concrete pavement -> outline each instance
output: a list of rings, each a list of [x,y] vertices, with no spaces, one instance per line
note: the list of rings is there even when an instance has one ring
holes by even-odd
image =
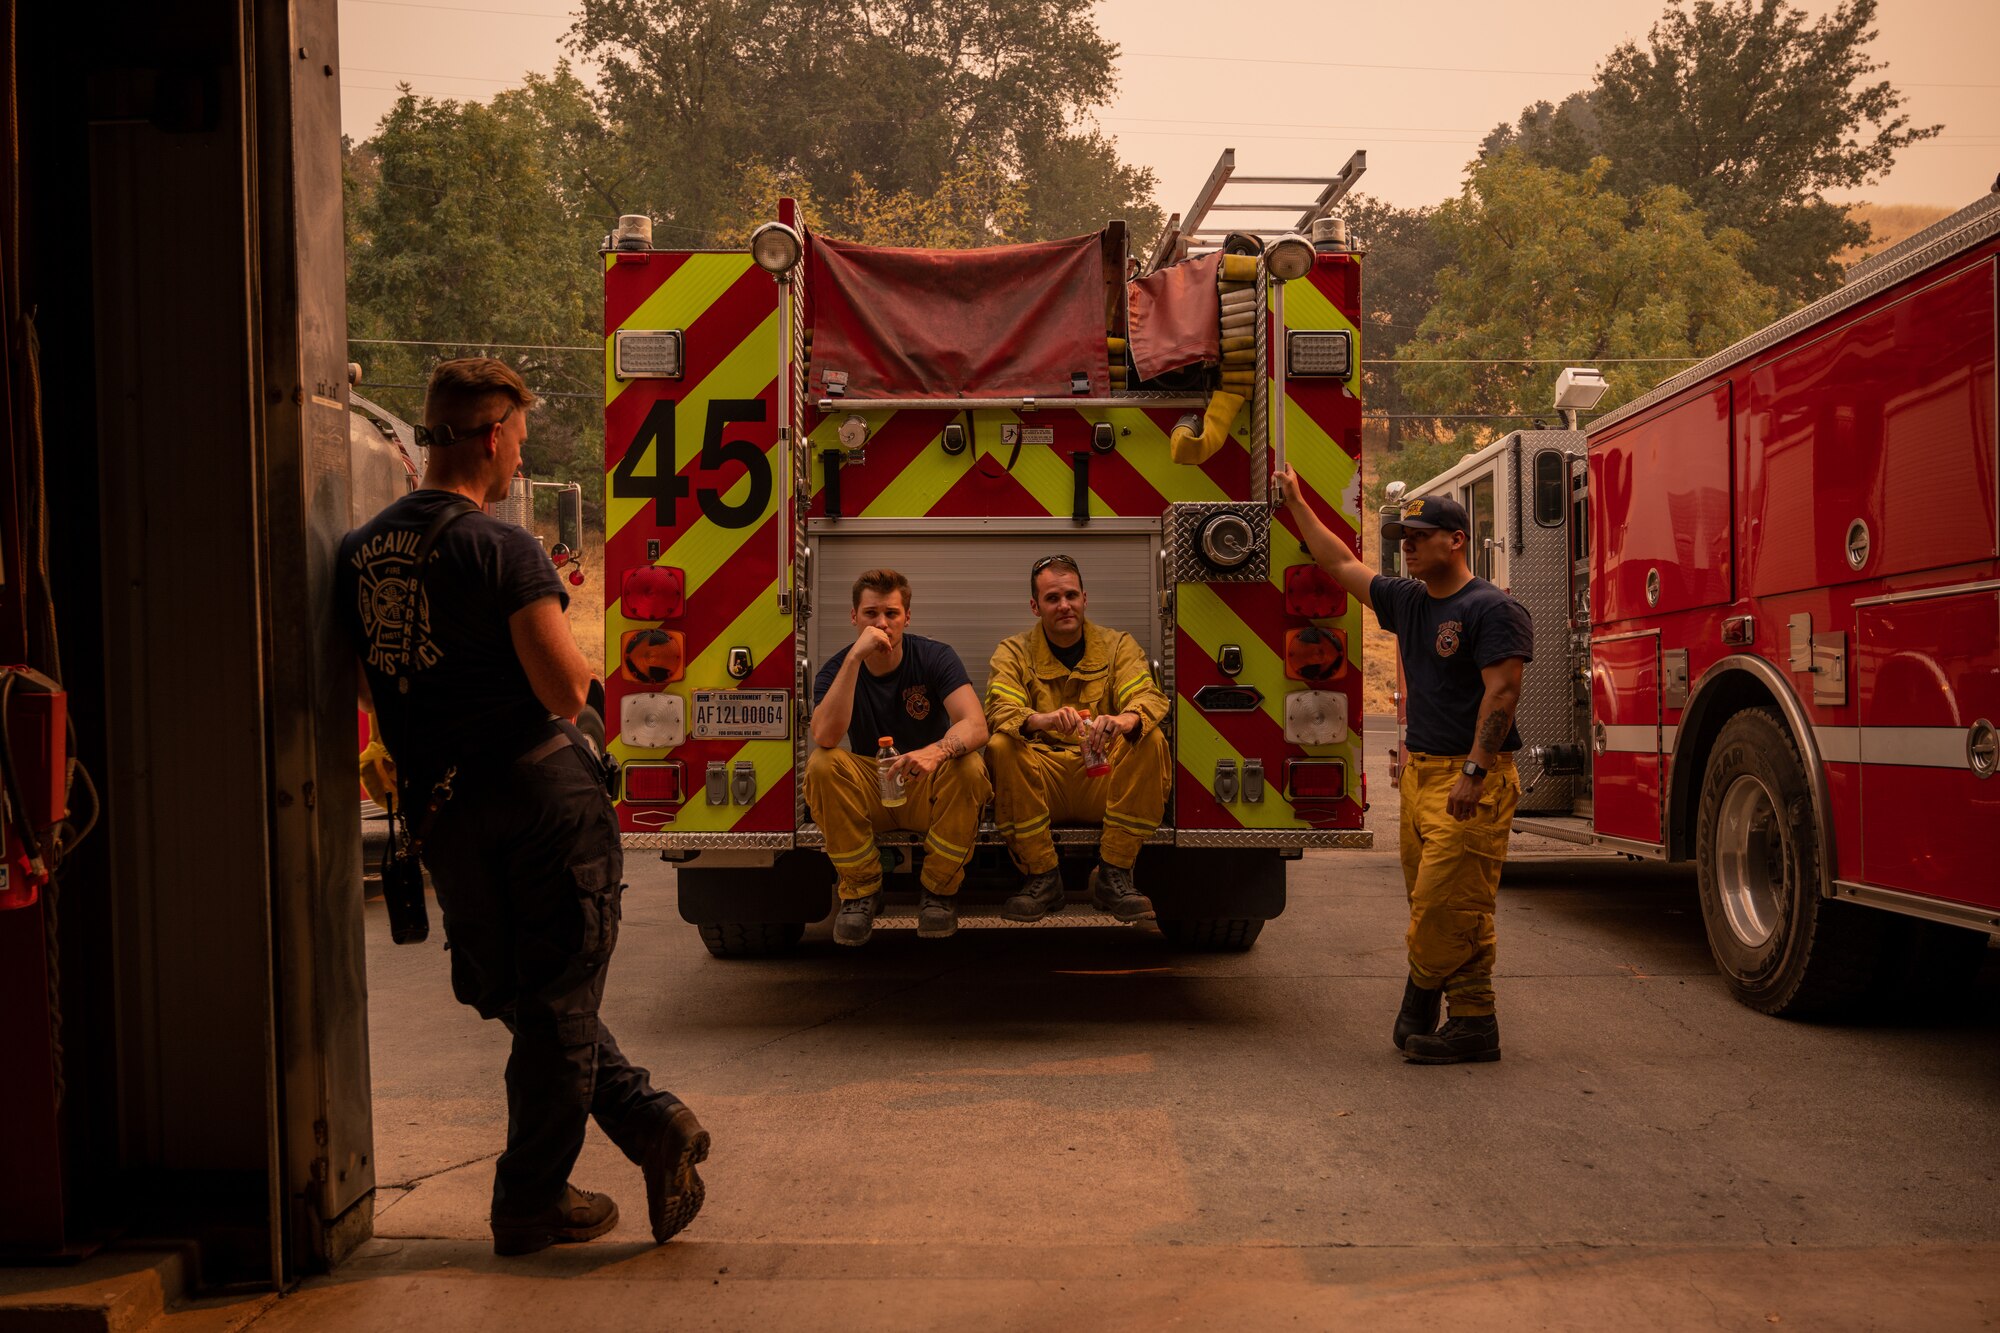
[[[189,1309],[164,1326],[324,1327],[392,1317],[432,1329],[595,1326],[919,1328],[1409,1326],[1472,1318],[1492,1327],[1990,1327],[2000,1315],[2000,954],[1992,954],[1972,1007],[1927,1026],[1793,1024],[1736,1005],[1710,967],[1690,874],[1522,840],[1504,883],[1500,925],[1502,1063],[1475,1067],[1406,1067],[1388,1043],[1402,980],[1403,891],[1393,852],[1393,794],[1376,788],[1381,851],[1310,854],[1295,871],[1290,907],[1247,955],[1177,955],[1156,934],[1131,929],[966,931],[946,942],[884,932],[862,951],[836,949],[818,927],[795,959],[713,961],[674,910],[671,867],[636,856],[604,1016],[629,1054],[695,1107],[716,1136],[706,1211],[669,1247],[647,1245],[638,1174],[593,1130],[574,1179],[618,1198],[626,1217],[606,1241],[500,1262],[484,1244],[491,1165],[505,1134],[499,1079],[507,1038],[450,1001],[442,950],[392,947],[375,904],[369,922],[378,1175],[377,1240],[335,1275],[285,1298]]]

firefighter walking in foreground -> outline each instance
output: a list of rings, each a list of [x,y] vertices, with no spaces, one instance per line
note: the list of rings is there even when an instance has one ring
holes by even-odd
[[[898,828],[926,834],[917,934],[928,939],[950,936],[957,928],[955,900],[992,785],[978,752],[988,732],[971,682],[957,653],[946,643],[907,633],[912,597],[908,579],[893,569],[865,571],[853,584],[851,619],[858,632],[856,642],[828,659],[815,678],[811,733],[815,746],[805,772],[805,797],[838,875],[841,904],[833,927],[836,943],[859,946],[870,939],[881,899],[883,868],[874,834]],[[893,806],[884,802],[875,754],[884,737],[899,751],[892,771],[903,801]],[[851,749],[837,748],[844,735]]]
[[[1384,543],[1400,542],[1407,578],[1386,577],[1366,567],[1305,503],[1296,475],[1288,468],[1277,476],[1286,502],[1316,562],[1375,614],[1382,627],[1397,636],[1407,693],[1407,729],[1401,781],[1401,856],[1412,913],[1407,939],[1410,971],[1394,1031],[1395,1044],[1412,1063],[1441,1064],[1501,1058],[1493,989],[1496,894],[1520,789],[1512,755],[1521,742],[1513,723],[1524,665],[1532,657],[1532,626],[1526,610],[1510,596],[1470,571],[1466,559],[1471,530],[1462,504],[1441,495],[1410,499],[1382,530]],[[1449,1002],[1450,1019],[1439,1029],[1440,1001]]]
[[[1039,624],[1002,642],[992,657],[986,708],[997,825],[1024,880],[1023,889],[1002,906],[1007,920],[1034,922],[1064,903],[1064,890],[1052,833],[1053,822],[1079,821],[1102,826],[1098,864],[1089,881],[1093,905],[1128,924],[1153,918],[1152,903],[1135,888],[1132,872],[1139,850],[1161,823],[1170,777],[1170,752],[1160,727],[1169,707],[1151,674],[1146,656],[1132,635],[1088,622],[1079,567],[1068,556],[1052,555],[1035,562],[1030,571],[1031,606]],[[1087,737],[1102,749],[1111,771],[1093,777],[1086,770],[1082,743]]]
[[[491,1224],[495,1252],[509,1256],[603,1235],[618,1221],[613,1201],[568,1183],[590,1119],[643,1171],[653,1236],[663,1242],[690,1222],[705,1198],[696,1164],[706,1158],[711,1138],[684,1103],[651,1086],[648,1072],[628,1061],[598,1017],[608,963],[617,939],[622,887],[622,845],[598,760],[569,722],[583,707],[591,675],[563,614],[567,598],[548,558],[530,532],[478,510],[508,494],[536,399],[513,370],[489,358],[441,362],[427,387],[424,422],[430,448],[422,485],[343,540],[337,564],[337,601],[361,661],[362,702],[376,706],[384,740],[396,756],[401,802],[435,888],[450,950],[452,988],[458,999],[513,1034],[505,1075],[509,1132],[495,1169]]]

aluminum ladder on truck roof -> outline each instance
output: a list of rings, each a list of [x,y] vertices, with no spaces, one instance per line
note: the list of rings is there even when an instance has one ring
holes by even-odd
[[[1188,251],[1218,249],[1232,228],[1204,226],[1212,212],[1283,214],[1299,210],[1295,223],[1262,223],[1266,230],[1278,225],[1288,231],[1309,235],[1313,223],[1326,215],[1353,187],[1366,170],[1366,150],[1356,150],[1339,172],[1332,176],[1235,176],[1235,149],[1225,148],[1189,210],[1170,216],[1146,266],[1148,273],[1186,257]],[[1225,201],[1222,195],[1232,187],[1268,187],[1272,186],[1319,186],[1321,191],[1315,200],[1277,203],[1233,197]]]

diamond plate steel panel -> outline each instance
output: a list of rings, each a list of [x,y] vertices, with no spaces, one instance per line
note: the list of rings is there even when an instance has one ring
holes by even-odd
[[[1268,580],[1271,514],[1268,505],[1253,502],[1181,502],[1168,506],[1165,534],[1168,552],[1168,565],[1173,583],[1260,583]],[[1251,557],[1242,565],[1229,571],[1219,570],[1205,560],[1199,550],[1199,536],[1204,525],[1221,514],[1232,514],[1246,521],[1252,535]]]
[[[1588,441],[1581,432],[1523,432],[1510,492],[1512,512],[1504,519],[1513,529],[1502,534],[1510,543],[1509,590],[1532,617],[1534,662],[1526,669],[1516,720],[1523,741],[1523,754],[1537,745],[1582,743],[1576,732],[1575,677],[1577,666],[1569,620],[1570,578],[1567,523],[1543,528],[1534,520],[1534,464],[1536,455],[1553,449],[1563,455],[1562,483],[1567,514],[1570,462],[1585,455]],[[1542,776],[1521,799],[1520,813],[1568,813],[1578,792],[1574,778]],[[1529,771],[1524,778],[1535,781],[1537,774]]]

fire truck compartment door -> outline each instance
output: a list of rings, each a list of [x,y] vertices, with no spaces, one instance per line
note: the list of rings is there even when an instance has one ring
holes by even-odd
[[[1858,730],[1854,746],[1822,744],[1829,760],[1858,756],[1862,822],[1860,878],[1873,885],[1990,908],[2000,907],[2000,875],[1993,852],[2000,843],[2000,775],[1981,777],[1974,748],[2000,721],[2000,589],[1989,588],[1952,595],[1856,607]],[[1852,876],[1852,862],[1843,858],[1842,874]]]
[[[1726,382],[1707,393],[1592,442],[1589,460],[1591,494],[1593,623],[1601,625],[1723,603],[1732,596],[1730,457],[1730,385]]]
[[[1132,634],[1150,659],[1164,659],[1157,580],[1160,538],[1157,520],[1096,520],[1087,534],[1066,520],[1011,520],[1005,530],[969,529],[962,520],[892,520],[840,520],[837,525],[816,519],[809,533],[814,587],[808,647],[813,675],[830,656],[851,644],[857,633],[850,620],[853,580],[866,570],[885,566],[903,572],[913,587],[908,632],[948,643],[957,651],[983,704],[993,652],[1000,640],[1035,626],[1027,573],[1036,559],[1055,552],[1072,556],[1083,574],[1088,620]],[[1116,523],[1125,530],[1101,531]]]
[[[813,329],[809,393],[825,397],[828,372],[845,375],[845,398],[1002,396],[1070,397],[1076,373],[1086,374],[1091,397],[1109,394],[1104,245],[1100,233],[1054,241],[960,251],[871,247],[814,237],[808,267]]]
[[[1934,284],[1801,347],[1751,374],[1739,395],[1743,424],[1741,508],[1746,535],[1745,590],[1756,596],[1866,580],[1992,558],[1996,554],[1995,265],[1990,261]]]
[[[1661,808],[1663,764],[1660,751],[1661,685],[1658,633],[1651,632],[1594,641],[1591,647],[1591,677],[1594,827],[1597,834],[1653,844],[1662,842]]]

